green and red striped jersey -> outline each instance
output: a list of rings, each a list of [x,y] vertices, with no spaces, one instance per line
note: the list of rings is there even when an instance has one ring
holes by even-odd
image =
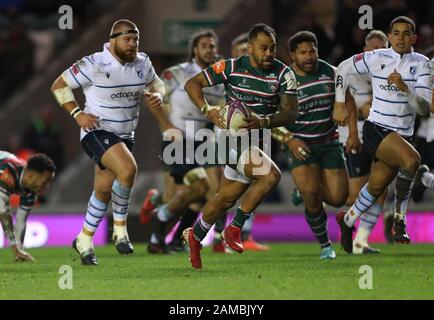
[[[23,172],[26,165],[25,161],[18,158],[14,155],[8,152],[4,151],[0,151],[0,191],[8,196],[12,194],[18,194],[20,197],[20,206],[28,209],[33,206],[36,200],[36,195],[32,192],[21,185],[21,176]]]
[[[296,85],[295,76],[291,68],[275,58],[272,68],[265,70],[251,66],[249,60],[249,56],[242,56],[236,59],[221,60],[202,71],[211,87],[222,83],[225,87],[226,100],[240,100],[249,108],[254,112],[261,115],[268,115],[276,112],[278,104],[280,103],[280,95],[285,94],[296,94]]]
[[[338,139],[339,135],[336,125],[333,120],[333,109],[335,94],[335,87],[334,83],[335,75],[335,68],[319,58],[316,73],[301,76],[295,73],[297,84],[298,106],[298,116],[296,121],[292,124],[285,127],[294,134],[298,138],[310,143],[318,143]]]

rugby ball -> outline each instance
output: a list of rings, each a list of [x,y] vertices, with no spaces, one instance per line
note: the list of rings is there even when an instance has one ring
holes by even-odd
[[[240,129],[238,128],[246,123],[244,119],[250,116],[251,114],[249,110],[244,103],[238,100],[232,100],[227,104],[225,105],[222,111],[222,116],[224,120],[227,129],[232,129],[237,133]]]

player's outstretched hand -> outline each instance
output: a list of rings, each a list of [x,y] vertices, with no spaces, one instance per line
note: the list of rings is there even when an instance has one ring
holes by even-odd
[[[291,138],[293,139],[290,139],[286,142],[288,147],[290,150],[298,160],[303,161],[307,159],[308,158],[311,151],[309,147],[305,142],[301,140],[296,138]]]
[[[87,132],[96,129],[99,125],[99,117],[95,116],[95,115],[83,112],[80,112],[75,118],[78,125]]]
[[[156,110],[162,107],[162,98],[160,94],[155,92],[145,92],[145,98],[147,102],[149,108],[153,110]]]
[[[221,113],[220,110],[223,109],[223,105],[220,109],[216,108],[213,109],[209,111],[207,115],[208,119],[218,126],[218,127],[222,129],[226,129],[226,126]]]
[[[339,102],[335,102],[334,105],[333,116],[333,120],[340,126],[346,126],[348,121],[348,114],[346,108],[345,103]]]

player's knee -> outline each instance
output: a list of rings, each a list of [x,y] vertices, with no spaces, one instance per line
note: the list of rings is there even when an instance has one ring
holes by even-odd
[[[98,200],[102,202],[107,203],[111,200],[111,189],[106,189],[102,190],[95,190],[95,195]]]
[[[237,199],[233,199],[222,195],[223,194],[218,193],[212,198],[212,202],[214,206],[220,210],[224,211],[234,206],[236,202]]]
[[[135,162],[130,162],[124,166],[123,170],[118,174],[117,178],[121,184],[127,184],[125,185],[132,184],[134,181],[138,170],[137,165]]]
[[[260,178],[260,181],[270,189],[272,189],[277,186],[280,181],[281,177],[281,173],[277,170],[272,170],[267,174],[265,175]]]
[[[191,186],[194,194],[195,198],[201,198],[205,197],[208,192],[210,187],[206,180],[205,181],[201,180],[199,181],[198,181]]]
[[[311,188],[301,191],[300,191],[304,201],[307,209],[312,212],[314,212],[319,211],[319,210],[322,206],[322,199],[320,195],[321,194],[317,188]]]
[[[341,194],[337,195],[331,199],[331,203],[327,203],[330,205],[334,207],[340,207],[346,204],[348,201],[347,202],[348,196],[348,192],[342,192]],[[355,203],[355,200],[354,201]]]
[[[407,171],[412,173],[412,174],[416,173],[417,170],[420,164],[421,160],[419,153],[415,152],[412,152],[410,156],[406,157],[404,160],[404,166],[400,169],[404,169]]]

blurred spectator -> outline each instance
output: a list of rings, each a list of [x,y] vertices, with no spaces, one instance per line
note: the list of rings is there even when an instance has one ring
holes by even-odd
[[[61,134],[58,126],[54,119],[54,114],[52,106],[44,106],[35,117],[33,121],[25,131],[22,140],[22,148],[30,149],[36,152],[41,152],[50,156],[56,164],[57,172],[60,172],[63,168],[63,161],[64,153]]]

